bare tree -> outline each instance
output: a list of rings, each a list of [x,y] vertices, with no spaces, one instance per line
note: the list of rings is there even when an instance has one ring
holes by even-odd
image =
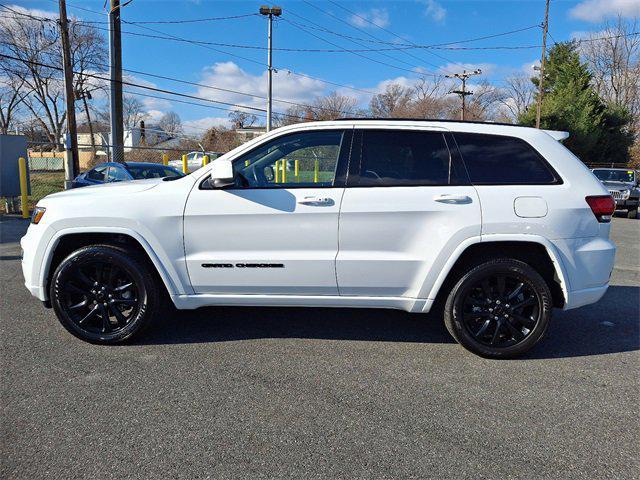
[[[93,78],[92,73],[100,70],[106,62],[108,52],[104,40],[94,27],[77,23],[71,23],[71,49],[73,69],[75,73],[74,78],[74,90],[76,94],[76,98],[81,99],[90,135],[91,148],[95,154],[97,150],[95,139],[94,127],[88,100],[93,98],[97,92],[106,90],[107,86],[104,81]]]
[[[64,90],[61,70],[62,58],[58,27],[54,22],[29,16],[17,14],[0,18],[0,51],[13,58],[3,58],[2,65],[3,73],[12,78],[18,78],[22,81],[18,95],[22,104],[39,123],[51,143],[58,145],[62,136],[66,113],[64,99]],[[71,38],[72,62],[76,71],[80,69],[84,71],[91,69],[90,62],[97,62],[103,59],[105,55],[104,39],[99,35],[94,27],[83,25],[72,19],[71,24]],[[87,82],[83,75],[76,75],[74,81],[76,90]]]
[[[600,31],[592,33],[588,38],[590,41],[580,43],[581,51],[588,65],[593,77],[593,85],[600,96],[605,102],[627,108],[632,116],[636,131],[640,130],[640,37],[631,34],[640,28],[640,23],[637,19],[627,22],[619,16],[614,22],[606,21]]]
[[[317,98],[313,103],[311,109],[314,113],[314,120],[331,120],[339,118],[343,118],[353,116],[357,114],[356,108],[357,104],[357,100],[352,97],[341,95],[334,91],[326,96]]]
[[[414,92],[411,88],[405,87],[396,83],[387,84],[385,92],[374,95],[370,102],[370,109],[373,116],[376,117],[387,118],[407,116]]]
[[[181,134],[183,131],[182,122],[180,116],[175,112],[171,111],[164,114],[159,121],[158,125],[161,129],[170,134]]]
[[[535,86],[531,81],[530,77],[523,73],[520,73],[506,78],[503,90],[503,95],[499,96],[498,100],[510,120],[517,120],[521,115],[525,113],[534,100],[535,96]]]
[[[423,77],[416,84],[413,88],[412,95],[412,100],[408,110],[410,118],[430,119],[443,118],[447,110],[445,95],[447,91],[446,86],[440,77],[433,80],[427,80]]]
[[[20,91],[24,82],[24,80],[16,76],[5,76],[4,79],[0,79],[0,133],[7,134],[13,123],[15,115],[18,111],[21,102]]]
[[[257,120],[257,116],[253,114],[243,111],[239,110],[235,110],[230,112],[228,116],[235,128],[241,128],[250,127],[254,125]]]

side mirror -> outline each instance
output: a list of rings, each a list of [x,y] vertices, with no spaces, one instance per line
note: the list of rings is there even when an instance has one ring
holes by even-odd
[[[216,160],[212,162],[211,175],[211,179],[214,187],[219,188],[234,185],[234,178],[233,165],[230,160]]]

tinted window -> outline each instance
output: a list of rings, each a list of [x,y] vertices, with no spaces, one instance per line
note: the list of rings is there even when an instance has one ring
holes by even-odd
[[[140,179],[159,178],[180,176],[180,174],[175,170],[161,166],[149,165],[151,166],[133,166],[129,165],[128,168],[129,172],[133,177],[135,179]]]
[[[633,183],[635,180],[635,172],[632,170],[624,170],[602,169],[596,169],[592,171],[598,179],[604,181],[613,181]]]
[[[358,176],[351,185],[360,186],[445,185],[451,183],[452,174],[451,159],[445,139],[441,133],[431,132],[380,130],[363,130],[361,160]]]
[[[129,180],[129,178],[123,168],[115,166],[110,166],[108,172],[107,181],[111,182],[115,182]]]
[[[334,182],[344,134],[342,130],[302,132],[283,136],[263,145],[234,161],[234,170],[237,175],[236,187],[253,188],[285,188],[295,186],[307,186],[330,187]]]
[[[526,142],[518,138],[502,136],[464,133],[455,133],[455,138],[473,184],[548,184],[557,183],[557,177],[538,152]]]
[[[107,166],[101,166],[95,168],[86,173],[86,178],[93,181],[98,181],[102,182],[105,181],[105,175],[107,168]]]

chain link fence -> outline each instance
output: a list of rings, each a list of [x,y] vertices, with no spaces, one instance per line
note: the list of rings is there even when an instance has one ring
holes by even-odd
[[[28,199],[27,206],[30,212],[39,200],[50,194],[63,191],[65,186],[65,172],[64,167],[65,153],[62,145],[56,145],[46,142],[29,142],[27,150],[28,190]],[[181,145],[167,148],[145,146],[125,147],[122,162],[142,162],[158,164],[166,163],[183,172],[183,166],[182,155],[188,155],[187,174],[202,166],[205,153],[201,151],[194,145]],[[84,173],[103,163],[113,161],[110,145],[102,145],[94,150],[92,145],[79,144],[79,174]],[[13,198],[3,198],[0,202],[0,213],[5,213],[21,210],[20,202]],[[211,154],[212,159],[220,154]]]

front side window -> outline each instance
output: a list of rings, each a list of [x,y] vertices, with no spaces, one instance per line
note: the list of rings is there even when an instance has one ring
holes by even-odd
[[[539,185],[559,183],[557,176],[538,152],[526,142],[518,138],[513,137],[470,133],[455,133],[455,139],[469,174],[471,182],[478,185],[512,185],[516,184],[529,185]]]
[[[340,130],[300,132],[280,137],[257,148],[234,161],[234,171],[236,175],[236,188],[277,188],[300,187],[333,187],[336,177],[336,172],[342,146],[345,141],[345,132]]]
[[[451,158],[444,135],[439,132],[396,130],[363,130],[362,139],[360,165],[356,175],[348,182],[353,186],[368,186],[447,185],[453,183],[454,173]]]

